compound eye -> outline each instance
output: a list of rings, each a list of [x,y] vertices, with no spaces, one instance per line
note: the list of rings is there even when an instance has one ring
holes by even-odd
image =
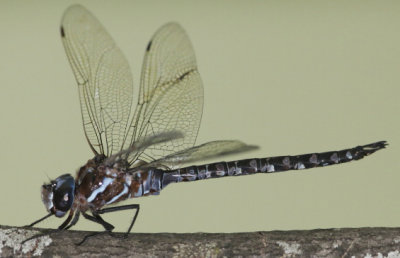
[[[58,215],[64,215],[66,211],[68,211],[71,207],[73,203],[74,197],[75,184],[74,180],[72,176],[68,174],[60,176],[56,179],[55,180],[55,186],[53,189],[53,203],[56,210],[59,211]]]

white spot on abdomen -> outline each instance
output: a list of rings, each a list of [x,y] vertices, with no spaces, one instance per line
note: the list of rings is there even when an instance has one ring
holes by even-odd
[[[268,164],[266,170],[267,168],[267,172],[274,172],[275,170],[274,165],[272,165]]]
[[[282,164],[287,167],[290,167],[290,161],[289,157],[285,157],[282,161]]]
[[[300,169],[305,169],[305,167],[303,163],[300,162],[296,163],[295,168],[295,169],[302,170]]]
[[[332,154],[330,158],[331,160],[332,161],[336,163],[340,162],[339,161],[339,158],[336,152]]]
[[[318,164],[318,158],[316,154],[312,154],[309,160],[311,162],[309,163]]]
[[[225,171],[221,170],[218,170],[214,172],[217,174],[215,175],[220,176],[224,176],[225,175]]]

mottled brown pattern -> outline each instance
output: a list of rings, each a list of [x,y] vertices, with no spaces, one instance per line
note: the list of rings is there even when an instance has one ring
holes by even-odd
[[[95,159],[89,159],[86,164],[79,169],[76,176],[76,180],[82,180],[88,170],[89,172],[91,167],[94,171],[95,170],[97,169],[97,165],[94,160]]]
[[[142,191],[142,182],[146,180],[148,176],[148,172],[137,172],[133,174],[126,173],[124,169],[122,169],[117,166],[113,168],[107,168],[103,165],[97,164],[95,159],[91,159],[77,171],[76,182],[79,186],[75,192],[74,210],[78,210],[87,211],[88,209],[95,210],[101,209],[105,205],[124,190],[124,185],[128,186],[128,192],[112,202],[113,204],[124,200],[130,197],[133,197]],[[89,203],[87,200],[95,190],[101,187],[105,178],[110,178],[115,180],[110,184],[101,192],[97,194],[93,201]],[[151,193],[155,193],[154,189]]]
[[[130,187],[131,197],[135,197],[133,196],[136,194],[140,191],[141,185],[141,184],[139,180],[136,180],[132,181],[132,183]]]
[[[93,203],[96,207],[98,204],[104,204],[100,206],[102,206],[123,191],[125,182],[124,175],[124,173],[116,171],[116,169],[112,169],[112,175],[116,174],[118,176],[114,177],[112,176],[110,177],[115,179],[114,180],[105,190],[105,191],[100,194],[99,193]],[[130,193],[127,193],[127,194],[123,196],[126,196]],[[103,202],[99,203],[99,200]],[[117,201],[113,202],[116,203]]]
[[[134,198],[136,193],[136,196],[142,189],[142,181],[144,179],[140,176],[137,175],[140,173],[138,173],[136,173],[131,176],[132,177],[132,181],[130,186],[129,188],[130,194],[131,192],[131,197]],[[140,172],[141,175],[145,173],[141,173]],[[147,174],[146,177],[147,179]]]
[[[99,183],[102,181],[105,174],[104,167],[102,168],[95,166],[89,166],[87,170],[82,172],[81,176],[80,178],[79,176],[75,179],[78,180],[81,178],[81,182],[78,189],[79,193],[80,193],[87,198],[89,197],[93,190],[97,189],[99,187]],[[93,169],[93,171],[88,173],[88,169]]]

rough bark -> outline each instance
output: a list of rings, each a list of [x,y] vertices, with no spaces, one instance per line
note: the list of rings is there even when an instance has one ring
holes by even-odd
[[[89,239],[81,247],[75,244],[91,232],[75,231],[67,231],[59,232],[34,228],[30,229],[13,227],[0,226],[0,256],[32,256],[36,255],[55,256],[115,257],[120,256],[143,257],[233,257],[237,256],[246,257],[250,256],[263,257],[392,257],[400,257],[400,228],[370,228],[305,230],[240,233],[189,233],[185,234],[167,233],[131,233],[128,238],[122,239],[118,237],[123,235],[118,233],[114,237],[107,234],[101,234]],[[26,242],[21,246],[21,241],[40,232],[50,234]]]

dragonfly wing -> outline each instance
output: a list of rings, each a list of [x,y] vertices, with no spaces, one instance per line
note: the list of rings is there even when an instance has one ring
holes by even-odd
[[[124,56],[111,37],[100,23],[90,12],[80,5],[73,5],[66,10],[62,19],[61,26],[61,36],[68,59],[78,84],[82,117],[85,134],[88,141],[93,151],[97,154],[104,154],[108,156],[122,149],[128,127],[128,121],[131,109],[133,92],[133,88],[132,77],[128,63]]]
[[[127,143],[132,144],[139,139],[146,135],[152,135],[170,131],[179,131],[184,133],[184,137],[182,138],[150,146],[143,152],[130,157],[131,162],[137,159],[143,160],[148,162],[162,157],[177,151],[185,149],[194,145],[198,132],[202,115],[203,103],[203,89],[201,80],[198,71],[193,48],[188,37],[183,29],[177,23],[168,23],[159,29],[154,35],[147,46],[143,63],[139,96],[134,118],[130,126],[129,139]]]
[[[215,141],[209,142],[180,151],[166,156],[162,158],[152,162],[146,165],[148,167],[168,167],[170,168],[179,167],[185,164],[198,161],[234,154],[242,152],[254,150],[258,148],[258,146],[252,145],[248,145],[240,141],[234,140],[221,140],[219,141]]]
[[[141,152],[150,146],[162,143],[167,142],[184,137],[182,133],[175,131],[169,131],[171,132],[166,132],[154,135],[150,135],[143,138],[133,144],[127,149],[122,150],[117,153],[112,155],[105,160],[104,164],[112,168],[114,164],[122,160],[126,160],[130,155],[134,155]]]

